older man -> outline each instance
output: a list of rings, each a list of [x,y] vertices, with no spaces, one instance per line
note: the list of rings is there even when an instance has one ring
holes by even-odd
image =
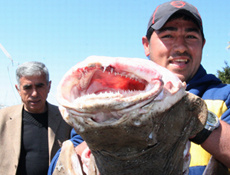
[[[0,174],[9,175],[17,174],[20,175],[36,175],[47,174],[50,161],[61,146],[63,141],[69,139],[70,135],[71,127],[65,123],[65,122],[62,118],[57,106],[52,105],[46,101],[48,94],[50,90],[51,82],[49,79],[49,74],[48,70],[44,64],[39,62],[27,62],[18,66],[16,74],[18,84],[15,86],[21,98],[22,104],[1,109],[0,112],[0,154],[1,158],[0,165]]]

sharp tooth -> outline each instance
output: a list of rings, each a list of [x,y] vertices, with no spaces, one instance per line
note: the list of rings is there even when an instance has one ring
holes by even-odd
[[[103,70],[104,73],[106,70],[106,65]]]

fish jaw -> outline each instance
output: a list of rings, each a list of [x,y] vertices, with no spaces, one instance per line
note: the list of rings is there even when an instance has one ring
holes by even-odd
[[[124,113],[126,113],[134,109],[139,108],[153,101],[165,101],[164,108],[160,107],[163,110],[170,107],[185,95],[185,83],[183,83],[175,76],[171,72],[149,60],[136,58],[111,57],[97,56],[92,56],[79,63],[67,72],[58,86],[58,92],[57,99],[60,105],[60,110],[64,116],[68,117],[70,113],[81,116],[85,113],[93,115],[94,121],[99,122],[107,121],[112,118],[118,120]],[[111,116],[115,114],[115,116],[111,117]]]

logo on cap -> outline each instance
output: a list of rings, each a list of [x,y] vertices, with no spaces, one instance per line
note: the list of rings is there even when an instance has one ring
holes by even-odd
[[[185,2],[181,1],[174,1],[170,3],[171,5],[177,8],[181,8],[185,6],[187,4]]]

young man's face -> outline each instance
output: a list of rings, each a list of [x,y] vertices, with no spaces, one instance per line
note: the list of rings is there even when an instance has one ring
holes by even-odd
[[[45,75],[40,75],[42,76],[37,75],[39,76],[31,76],[21,77],[20,79],[20,83],[19,88],[16,84],[16,87],[23,103],[24,105],[24,109],[29,112],[34,113],[42,113],[46,111],[46,101],[50,88],[51,81],[47,85],[47,83]]]
[[[200,65],[202,54],[202,50],[205,43],[202,39],[202,35],[199,29],[196,24],[191,21],[184,20],[181,18],[177,18],[179,19],[174,19],[168,22],[159,30],[154,31],[151,36],[150,41],[145,37],[142,38],[142,43],[143,43],[146,56],[149,56],[150,60],[151,60],[160,65],[168,69],[174,73],[183,81],[189,81],[194,76],[198,69]]]

